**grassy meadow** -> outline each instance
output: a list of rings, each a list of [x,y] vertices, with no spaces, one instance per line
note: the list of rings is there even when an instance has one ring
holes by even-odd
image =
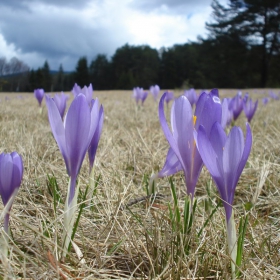
[[[22,183],[12,208],[10,222],[11,235],[9,243],[9,269],[0,268],[0,279],[93,279],[231,279],[230,258],[227,249],[224,207],[220,206],[220,199],[210,175],[206,168],[202,170],[196,189],[197,206],[194,217],[193,226],[187,236],[180,238],[180,232],[172,223],[170,213],[174,207],[170,178],[158,179],[155,187],[157,195],[148,197],[147,188],[151,175],[160,170],[163,166],[169,145],[164,136],[158,119],[158,105],[149,95],[143,106],[137,107],[130,91],[94,91],[94,98],[98,97],[104,108],[104,124],[95,161],[95,182],[94,187],[89,188],[88,159],[84,161],[79,177],[81,193],[78,200],[82,212],[71,250],[65,260],[60,260],[63,214],[68,182],[68,178],[64,162],[50,128],[45,101],[43,101],[43,111],[40,115],[37,101],[31,93],[16,94],[0,93],[0,152],[9,152],[16,151],[23,157],[24,173]],[[248,223],[245,235],[243,256],[240,279],[280,279],[280,100],[271,100],[264,106],[261,99],[268,95],[268,90],[245,90],[254,100],[259,99],[259,105],[251,124],[253,139],[251,154],[238,183],[234,201],[235,217],[237,228],[240,217],[248,216]],[[183,171],[172,177],[177,194],[179,211],[183,211],[186,192]],[[238,90],[220,90],[220,97],[234,96]],[[236,123],[245,132],[245,117],[243,111]],[[176,96],[180,96],[180,91],[175,91]],[[167,115],[169,120],[170,102]],[[181,248],[187,244],[187,250]],[[1,202],[0,211],[4,208]],[[273,90],[277,95],[279,90]]]

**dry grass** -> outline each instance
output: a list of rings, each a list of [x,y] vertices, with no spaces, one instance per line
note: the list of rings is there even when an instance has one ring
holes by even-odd
[[[188,240],[189,248],[188,254],[175,252],[181,245],[174,246],[174,241],[179,234],[171,230],[168,204],[173,205],[168,178],[157,180],[157,191],[163,196],[154,200],[145,199],[135,204],[129,202],[146,195],[144,175],[148,177],[163,166],[168,146],[160,127],[156,105],[150,95],[142,108],[136,108],[131,91],[113,91],[109,92],[94,92],[104,106],[105,116],[104,125],[95,163],[95,179],[99,178],[96,189],[89,191],[83,213],[74,241],[77,247],[73,249],[63,263],[59,259],[62,230],[63,205],[66,194],[68,178],[63,160],[49,126],[45,104],[41,116],[36,101],[32,94],[22,94],[22,98],[17,98],[18,94],[1,94],[0,112],[0,152],[9,152],[16,151],[22,155],[25,168],[23,182],[12,209],[10,225],[12,236],[10,241],[9,270],[0,269],[0,279],[5,275],[12,279],[221,279],[230,279],[230,259],[227,253],[223,207],[219,208],[198,238],[197,234],[219,201],[214,185],[207,170],[203,169],[196,189],[197,207],[193,228]],[[280,279],[280,224],[280,191],[279,187],[280,177],[280,101],[271,101],[265,107],[259,99],[259,107],[251,125],[253,134],[253,148],[247,164],[240,179],[235,195],[235,221],[245,214],[249,201],[253,205],[249,212],[249,221],[245,240],[241,279]],[[53,199],[47,187],[48,176],[55,176],[63,199],[55,214]],[[180,203],[183,209],[185,187],[182,173],[173,177]],[[79,178],[83,192],[88,183],[88,164],[85,159]],[[261,99],[268,90],[250,91],[250,96]],[[236,95],[236,90],[220,90],[221,97]],[[244,129],[245,119],[243,113],[236,123]],[[9,96],[9,100],[5,100],[5,96]]]

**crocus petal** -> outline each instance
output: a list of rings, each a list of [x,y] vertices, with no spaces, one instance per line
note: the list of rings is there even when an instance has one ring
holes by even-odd
[[[219,164],[222,170],[223,170],[223,163],[222,161],[223,157],[223,153],[225,145],[227,138],[227,136],[221,124],[217,122],[216,121],[212,127],[210,134],[209,139],[214,150],[216,154],[219,161]]]
[[[206,130],[207,135],[209,136],[212,126],[216,121],[220,123],[221,122],[222,114],[222,109],[220,100],[217,96],[210,93],[203,92],[199,97],[196,104],[195,115],[197,118],[195,126],[196,129],[198,129],[200,125],[203,125],[205,130]]]
[[[236,186],[235,182],[236,174],[244,149],[244,140],[242,130],[238,127],[232,127],[231,131],[225,144],[223,156],[224,178],[225,182],[226,198],[223,199],[231,205],[232,205],[233,201],[234,194]],[[226,210],[227,213],[227,207]]]
[[[219,98],[219,92],[217,88],[215,88],[211,90],[210,93],[211,94]]]
[[[177,154],[175,149],[174,151],[181,163],[185,171],[190,170],[191,165],[193,160],[192,156],[192,152],[195,148],[194,143],[193,128],[194,130],[193,120],[193,116],[191,104],[185,96],[181,96],[175,100],[172,106],[171,113],[171,125],[173,132],[173,137],[175,141],[178,148],[179,154]]]
[[[252,135],[250,127],[250,126],[247,122],[246,127],[246,139],[245,141],[243,153],[237,170],[236,175],[235,182],[234,182],[236,185],[242,172],[248,159],[251,150],[252,142]]]
[[[13,174],[13,165],[12,158],[10,154],[3,154],[5,153],[1,154],[0,163],[0,190],[2,198],[3,204],[6,205],[13,191],[13,189],[11,189],[12,178]]]
[[[213,147],[213,145],[210,141],[203,126],[200,126],[198,131],[197,138],[197,145],[203,162],[209,171],[215,182],[218,190],[223,200],[227,199],[226,198],[226,192],[224,186],[223,170],[222,163],[222,159],[219,159],[216,152]],[[217,122],[213,127],[219,133],[214,140],[214,136],[212,136],[211,140],[215,141],[217,141],[221,143],[224,141],[224,136],[221,132],[219,126],[221,125]],[[218,139],[218,137],[222,137],[222,139]],[[217,146],[214,146],[216,150],[217,150]],[[220,154],[220,151],[218,151],[218,154]]]
[[[65,137],[67,149],[69,160],[70,174],[71,178],[76,176],[79,172],[83,160],[88,147],[89,142],[87,140],[89,136],[90,118],[90,109],[86,100],[86,98],[83,94],[79,94],[73,101],[70,106],[66,117],[65,124]]]
[[[224,175],[223,160],[223,154],[225,143],[227,139],[227,136],[220,123],[216,122],[212,127],[209,139],[217,157],[216,160],[220,176],[215,176],[215,181],[220,194],[223,199],[227,198],[226,197],[226,192],[224,186],[224,180],[223,173]]]
[[[23,164],[21,156],[17,153],[16,152],[12,152],[11,155],[13,163],[13,173],[12,180],[11,184],[16,187],[19,187],[21,183],[23,174]]]
[[[160,123],[161,125],[166,138],[170,145],[173,150],[180,160],[181,161],[183,160],[178,156],[179,152],[178,148],[171,132],[167,123],[167,121],[164,112],[164,103],[166,95],[166,93],[164,93],[161,98],[159,104],[159,115]]]
[[[65,162],[68,174],[70,175],[69,157],[68,156],[65,138],[65,129],[59,112],[57,107],[52,98],[46,96],[46,102],[48,110],[48,115],[50,124],[53,134],[54,137],[59,147],[60,151],[61,152]]]
[[[183,170],[182,166],[178,158],[172,149],[173,148],[169,148],[164,166],[163,167],[159,172],[157,177],[160,178],[172,175],[182,170]]]
[[[100,111],[99,106],[99,102],[97,98],[96,98],[94,102],[92,102],[92,107],[90,111],[90,126],[88,136],[88,145],[89,145],[97,128],[99,121],[99,113]]]
[[[104,115],[103,108],[101,105],[99,112],[99,118],[98,116],[99,121],[93,136],[91,142],[89,146],[88,152],[90,167],[90,173],[93,166],[93,165],[95,158],[96,152],[101,134],[102,129],[103,125]]]
[[[227,193],[227,196],[226,201],[231,204],[232,204],[233,200],[234,189],[236,186],[234,183],[237,170],[243,153],[244,147],[244,140],[242,130],[238,127],[233,127],[231,130],[227,140],[225,144],[223,156],[223,165],[225,177],[225,185]]]
[[[217,154],[216,154],[208,137],[207,136],[205,129],[201,124],[200,126],[197,135],[197,144],[199,152],[204,163],[207,168],[213,177],[217,177],[221,176],[220,171],[217,165]]]

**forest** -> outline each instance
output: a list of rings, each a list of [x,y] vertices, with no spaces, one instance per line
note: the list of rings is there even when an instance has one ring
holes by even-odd
[[[196,42],[189,41],[184,44],[176,44],[167,48],[163,47],[157,50],[147,45],[134,46],[128,43],[118,48],[110,58],[105,54],[99,54],[91,60],[82,55],[78,60],[74,72],[64,72],[62,64],[57,71],[51,71],[47,59],[42,67],[35,69],[30,69],[26,63],[16,58],[7,61],[5,57],[0,58],[0,91],[29,92],[37,88],[44,88],[46,92],[53,91],[70,91],[75,82],[82,86],[91,84],[97,90],[131,89],[137,86],[148,88],[154,84],[158,84],[162,89],[197,88],[280,88],[279,74],[280,70],[280,2],[275,0],[231,0],[228,6],[223,6],[217,0],[213,0],[211,21],[206,23],[208,34],[207,38],[198,37]]]

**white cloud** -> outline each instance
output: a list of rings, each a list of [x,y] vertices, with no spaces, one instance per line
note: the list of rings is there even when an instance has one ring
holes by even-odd
[[[17,55],[14,44],[7,44],[7,43],[3,35],[0,32],[0,51],[1,49],[0,55],[1,57],[4,56],[8,59],[9,59]]]
[[[161,5],[159,9],[156,12],[144,13],[140,11],[132,11],[125,21],[127,28],[131,35],[131,41],[136,44],[141,44],[145,43],[157,48],[164,46],[171,46],[176,43],[180,44],[185,43],[189,40],[194,41],[196,40],[198,35],[205,35],[205,22],[211,11],[210,5],[206,7],[199,13],[194,13],[191,16],[191,10],[186,11],[186,15],[171,13],[170,9],[165,5]],[[164,9],[165,13],[161,13]]]

